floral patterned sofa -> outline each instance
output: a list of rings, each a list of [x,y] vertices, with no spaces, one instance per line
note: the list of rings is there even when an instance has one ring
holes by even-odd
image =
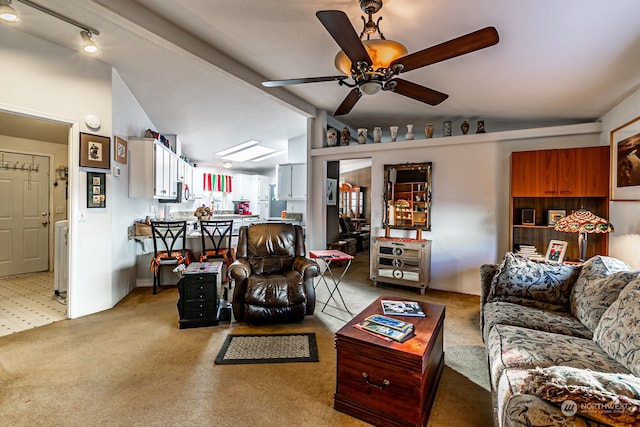
[[[632,270],[628,264],[610,257],[597,256],[586,261],[582,266],[533,262],[508,252],[500,264],[489,264],[481,266],[481,327],[487,353],[496,426],[640,426],[640,270]]]

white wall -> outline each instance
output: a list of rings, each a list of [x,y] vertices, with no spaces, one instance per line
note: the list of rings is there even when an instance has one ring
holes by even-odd
[[[69,317],[77,317],[112,307],[111,203],[112,191],[111,175],[107,174],[107,208],[86,210],[86,173],[79,170],[79,132],[95,133],[111,137],[111,68],[97,60],[52,44],[20,31],[0,25],[0,56],[1,60],[0,79],[5,82],[0,99],[0,109],[71,124],[71,154],[68,161],[70,174],[69,185],[70,254]],[[102,127],[97,131],[88,129],[83,122],[86,114],[95,114],[102,120]],[[86,221],[80,223],[78,214],[80,210],[86,211]]]
[[[113,166],[120,169],[121,175],[112,177],[112,243],[111,250],[113,262],[112,279],[113,286],[111,302],[113,306],[136,287],[137,277],[140,276],[150,284],[152,275],[148,268],[151,256],[143,253],[141,245],[133,240],[129,240],[127,232],[136,219],[145,218],[151,210],[151,206],[157,206],[157,201],[150,199],[134,199],[128,197],[129,169],[137,166],[128,161],[126,165],[113,161]],[[131,136],[142,137],[147,128],[156,129],[151,121],[129,89],[115,70],[112,73],[113,111],[113,134],[127,140]]]
[[[313,171],[310,177],[313,197],[310,201],[312,212],[323,212],[324,180],[322,174],[327,160],[363,157],[364,152],[372,158],[371,211],[372,236],[382,236],[383,186],[383,168],[385,164],[433,162],[432,191],[432,232],[423,232],[423,238],[432,239],[431,288],[479,295],[479,269],[482,264],[497,262],[509,248],[510,155],[512,151],[519,151],[599,145],[599,126],[588,125],[580,134],[573,134],[572,126],[525,131],[499,132],[478,136],[474,135],[407,142],[368,144],[362,147],[346,147],[312,152]],[[308,227],[309,249],[325,247],[324,230],[316,215],[312,227]],[[392,236],[415,237],[415,232],[393,230]],[[326,151],[329,155],[318,155]]]
[[[610,222],[615,226],[615,232],[609,236],[609,255],[625,260],[634,268],[640,268],[640,202],[635,201],[618,201],[610,203]],[[640,90],[638,90],[602,117],[603,129],[601,136],[601,145],[610,145],[610,131],[640,116]]]

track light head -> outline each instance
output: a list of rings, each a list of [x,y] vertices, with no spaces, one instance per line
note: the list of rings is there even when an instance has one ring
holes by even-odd
[[[11,5],[11,0],[0,0],[0,19],[5,22],[10,23],[14,23],[20,20],[19,16],[15,10]]]
[[[91,33],[87,31],[84,30],[80,32],[83,44],[82,43],[82,48],[83,52],[90,54],[95,54],[98,50],[97,46],[91,37]]]

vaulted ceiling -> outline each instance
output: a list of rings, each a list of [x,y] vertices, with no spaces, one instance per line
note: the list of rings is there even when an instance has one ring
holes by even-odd
[[[350,89],[331,81],[269,89],[261,86],[261,80],[338,75],[332,61],[339,48],[315,15],[316,10],[344,10],[358,34],[363,28],[358,0],[179,0],[40,0],[45,6],[99,29],[100,35],[94,38],[100,49],[96,59],[113,65],[160,131],[180,135],[185,153],[199,163],[220,166],[221,160],[212,153],[254,137],[276,150],[287,148],[287,141],[306,133],[306,119],[323,109],[332,114]],[[515,2],[510,0],[384,0],[380,25],[385,37],[403,43],[411,53],[488,26],[497,28],[500,38],[498,45],[405,73],[403,78],[448,94],[449,98],[438,106],[430,106],[388,91],[363,97],[350,113],[337,119],[352,128],[382,126],[414,124],[419,129],[432,122],[439,133],[443,120],[486,120],[488,131],[533,126],[594,121],[640,86],[640,28],[637,24],[640,2],[633,0],[580,0]],[[11,31],[24,31],[71,49],[77,49],[79,30],[15,1],[13,5],[24,17]],[[238,169],[255,170],[286,161],[286,154],[261,164],[237,164]]]

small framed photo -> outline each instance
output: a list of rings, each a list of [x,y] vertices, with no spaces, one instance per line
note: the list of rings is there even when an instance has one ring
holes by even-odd
[[[632,120],[614,129],[610,133],[610,146],[611,200],[614,201],[624,200],[629,201],[640,201],[640,117],[637,117]]]
[[[116,136],[115,138],[114,151],[114,159],[115,161],[123,164],[127,164],[127,141],[121,138]]]
[[[522,224],[525,225],[535,225],[535,209],[526,208],[522,208]]]
[[[102,208],[106,207],[106,174],[97,172],[87,172],[87,208]]]
[[[337,196],[338,198],[337,191],[338,191],[337,186],[337,179],[327,178],[326,197],[326,204],[329,206],[336,206],[337,202]]]
[[[552,263],[562,263],[564,257],[566,252],[567,246],[567,242],[558,240],[551,240],[548,247],[545,257],[545,261]]]
[[[548,225],[551,226],[555,226],[559,220],[566,216],[566,210],[549,210],[548,213]]]
[[[110,137],[95,135],[84,133],[80,133],[80,157],[79,166],[84,167],[88,167],[104,169],[110,169]]]

